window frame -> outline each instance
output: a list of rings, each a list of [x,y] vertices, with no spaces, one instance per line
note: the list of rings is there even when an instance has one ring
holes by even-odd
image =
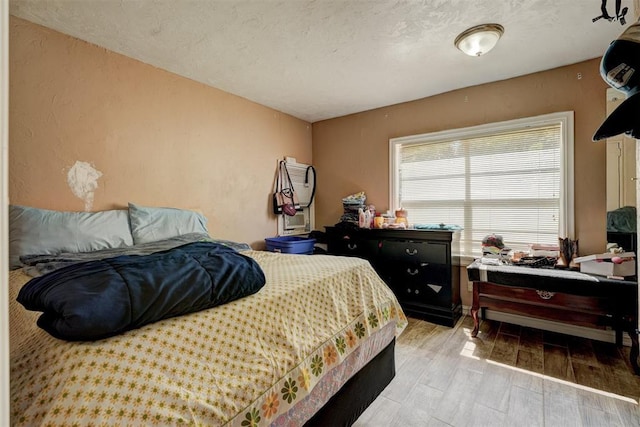
[[[394,211],[400,207],[399,198],[399,169],[398,165],[400,148],[405,145],[439,143],[474,137],[484,137],[499,133],[515,131],[535,127],[560,124],[561,130],[561,136],[560,161],[561,167],[559,213],[559,237],[568,237],[575,240],[574,189],[574,111],[564,111],[531,117],[510,120],[467,127],[393,138],[389,138],[389,210]],[[470,259],[474,258],[466,254],[457,254]]]

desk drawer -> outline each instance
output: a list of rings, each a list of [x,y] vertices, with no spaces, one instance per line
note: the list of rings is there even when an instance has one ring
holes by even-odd
[[[614,318],[609,314],[595,311],[573,310],[556,306],[534,304],[517,302],[512,300],[500,299],[488,296],[480,297],[480,306],[483,308],[493,309],[501,312],[536,318],[561,322],[579,326],[603,329],[614,326]]]
[[[532,289],[498,285],[484,282],[478,283],[479,289],[479,295],[482,301],[483,297],[487,297],[495,300],[511,301],[516,303],[557,308],[561,310],[574,311],[578,311],[597,314],[607,314],[612,312],[611,302],[607,298],[574,295],[556,292],[556,293]]]

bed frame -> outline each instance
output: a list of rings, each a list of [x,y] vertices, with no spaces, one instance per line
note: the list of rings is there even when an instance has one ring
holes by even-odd
[[[366,409],[379,395],[395,376],[395,337],[384,349],[350,379],[305,425],[304,427],[351,426]]]

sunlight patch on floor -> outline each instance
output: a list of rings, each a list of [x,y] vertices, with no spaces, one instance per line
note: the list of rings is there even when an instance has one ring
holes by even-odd
[[[487,359],[485,359],[487,363],[502,367],[533,376],[564,385],[570,386],[574,388],[590,392],[617,399],[638,405],[638,400],[628,397],[582,385],[550,376],[534,372],[497,362]]]
[[[459,355],[476,360],[483,360],[491,364],[543,379],[575,388],[604,396],[613,398],[638,405],[639,401],[635,399],[602,390],[597,389],[561,379],[535,372],[487,359],[483,359],[473,355],[478,345],[473,341],[467,341],[464,345]],[[463,328],[468,337],[470,337],[471,329]]]
[[[460,355],[477,360],[481,360],[481,358],[472,354],[475,352],[476,347],[476,343],[472,342],[473,341],[468,341],[464,346],[460,353]]]

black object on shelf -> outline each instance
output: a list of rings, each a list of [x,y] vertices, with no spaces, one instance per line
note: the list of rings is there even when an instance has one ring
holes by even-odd
[[[607,231],[607,243],[616,243],[620,247],[624,248],[625,251],[630,252],[637,252],[637,234],[634,232],[625,232]]]

